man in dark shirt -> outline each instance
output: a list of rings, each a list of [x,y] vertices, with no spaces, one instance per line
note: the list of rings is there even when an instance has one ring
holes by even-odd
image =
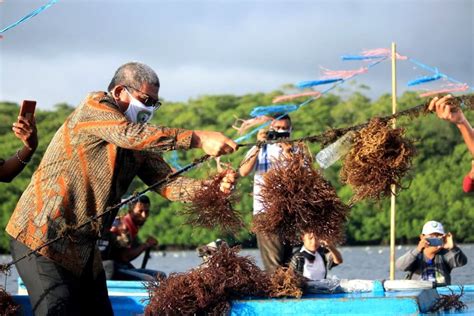
[[[149,281],[157,278],[157,276],[166,277],[166,274],[160,271],[145,269],[137,269],[130,263],[148,249],[158,245],[158,241],[153,237],[148,237],[145,243],[140,243],[137,236],[140,228],[144,225],[149,215],[150,207],[150,200],[146,195],[142,195],[135,201],[129,204],[129,213],[123,216],[116,217],[109,232],[99,242],[99,247],[100,248],[107,279],[120,280],[142,280]]]

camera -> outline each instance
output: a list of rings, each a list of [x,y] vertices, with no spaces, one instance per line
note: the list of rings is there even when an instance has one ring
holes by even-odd
[[[290,136],[290,132],[280,132],[272,130],[269,130],[267,133],[267,140],[275,140],[283,138],[289,138]]]
[[[443,240],[444,239],[435,237],[433,238],[426,238],[426,240],[429,244],[430,246],[434,246],[434,247],[438,246],[442,246],[443,244]]]

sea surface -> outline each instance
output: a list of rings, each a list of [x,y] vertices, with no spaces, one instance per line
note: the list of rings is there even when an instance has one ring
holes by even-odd
[[[328,275],[329,278],[350,279],[376,279],[380,280],[389,279],[389,247],[383,246],[364,246],[360,247],[349,246],[347,247],[339,247],[344,260],[343,264],[332,269]],[[168,274],[174,272],[184,272],[197,266],[201,263],[201,259],[197,255],[196,251],[161,251],[152,253],[147,265],[147,268],[159,270]],[[474,244],[459,245],[468,258],[468,264],[463,267],[454,269],[451,274],[453,284],[474,284]],[[18,274],[16,269],[12,269],[11,273],[5,280],[4,276],[0,276],[0,284],[6,285],[8,293],[17,293],[17,282]],[[262,267],[261,258],[257,249],[242,249],[241,255],[253,257],[258,266]],[[397,258],[414,247],[414,246],[396,246],[396,254]],[[0,255],[0,263],[10,262],[11,257],[7,255]],[[136,267],[140,267],[142,262],[143,256],[141,256],[132,262]],[[396,279],[404,279],[405,273],[401,271],[396,271]]]

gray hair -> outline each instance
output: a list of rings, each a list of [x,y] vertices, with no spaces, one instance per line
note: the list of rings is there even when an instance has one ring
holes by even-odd
[[[143,84],[150,84],[159,88],[160,84],[159,79],[155,71],[150,67],[142,63],[136,62],[130,62],[123,65],[118,68],[108,87],[108,91],[111,91],[115,86],[120,85],[129,86],[136,89],[140,89]]]

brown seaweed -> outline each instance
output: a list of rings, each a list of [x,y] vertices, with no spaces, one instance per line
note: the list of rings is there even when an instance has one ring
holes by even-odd
[[[11,295],[7,292],[5,290],[3,287],[0,287],[0,315],[6,315],[4,316],[13,315],[18,315],[18,314],[20,310],[21,306],[14,301]]]
[[[404,136],[404,129],[400,128],[391,129],[388,122],[376,118],[371,120],[368,126],[356,132],[354,143],[349,153],[346,155],[340,175],[342,182],[350,185],[354,191],[354,195],[351,201],[356,202],[368,198],[376,200],[380,200],[384,197],[390,196],[392,183],[397,188],[402,188],[401,182],[403,177],[408,173],[412,165],[412,160],[416,152],[413,142]]]
[[[221,172],[208,181],[198,190],[194,194],[192,199],[182,212],[187,218],[186,223],[193,226],[198,226],[210,229],[218,227],[224,232],[234,233],[241,229],[244,225],[241,215],[231,205],[236,203],[238,198],[234,190],[229,194],[225,193],[220,190],[220,185],[228,170]]]
[[[440,295],[440,296],[432,307],[431,306],[430,312],[447,311],[451,310],[460,311],[468,307],[467,306],[463,301],[462,303],[461,298],[464,294],[464,287],[460,285],[460,294],[455,294],[453,290],[449,288],[450,292],[452,293],[447,295],[441,294]]]
[[[209,259],[206,263],[185,273],[173,273],[166,279],[153,282],[149,284],[150,302],[145,311],[145,315],[224,315],[230,310],[230,301],[250,296],[264,297],[268,296],[270,281],[266,273],[261,270],[250,257],[237,255],[239,248],[231,248],[223,244]]]
[[[252,227],[253,231],[269,235],[274,234],[278,235],[282,241],[297,245],[301,240],[301,235],[305,232],[312,232],[321,239],[331,241],[336,244],[344,241],[344,227],[349,211],[349,207],[343,203],[337,195],[336,191],[328,181],[324,179],[320,171],[313,168],[310,156],[303,145],[299,144],[298,149],[293,154],[273,163],[272,169],[263,175],[263,182],[259,198],[262,202],[265,211],[254,216]]]

